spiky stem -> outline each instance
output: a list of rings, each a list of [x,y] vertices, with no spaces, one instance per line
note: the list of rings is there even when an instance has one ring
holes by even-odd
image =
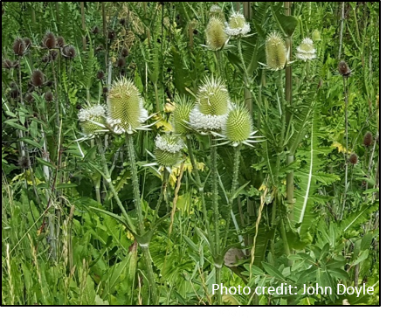
[[[126,141],[130,163],[130,167],[133,185],[133,196],[135,203],[140,234],[140,235],[144,235],[145,231],[143,217],[141,202],[141,198],[139,188],[139,184],[137,170],[135,153],[134,146],[134,142],[132,134],[126,134]],[[147,276],[149,280],[149,288],[152,298],[153,304],[158,304],[158,298],[156,285],[152,265],[152,261],[149,249],[149,244],[140,244],[139,242],[144,255],[147,272]]]
[[[344,214],[346,199],[348,187],[348,162],[347,158],[348,148],[348,96],[346,84],[346,79],[347,78],[343,77],[344,92],[345,98],[345,134],[346,146],[346,150],[344,154],[345,158],[345,185],[343,197],[343,201],[342,210],[340,215],[340,219],[342,219]]]

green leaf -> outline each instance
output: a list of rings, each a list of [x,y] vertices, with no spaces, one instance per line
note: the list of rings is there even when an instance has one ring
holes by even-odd
[[[282,281],[286,280],[285,279],[284,277],[278,269],[271,265],[265,262],[262,262],[262,265],[265,271],[270,275]]]
[[[369,255],[369,250],[364,250],[359,256],[351,265],[354,266],[363,261],[367,259]]]
[[[298,20],[293,16],[288,16],[281,13],[282,9],[282,5],[281,4],[277,4],[277,5],[272,6],[274,16],[276,19],[282,31],[287,37],[291,37],[297,26],[298,22]]]

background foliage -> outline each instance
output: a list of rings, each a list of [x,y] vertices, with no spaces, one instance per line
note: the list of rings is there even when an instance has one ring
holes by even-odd
[[[218,71],[213,53],[204,47],[211,3],[144,2],[128,3],[57,2],[15,3],[2,2],[2,182],[2,304],[152,304],[142,254],[133,237],[113,215],[101,212],[121,213],[98,170],[102,167],[93,141],[76,142],[81,136],[77,118],[78,109],[88,103],[106,103],[106,89],[114,79],[124,75],[132,79],[144,97],[145,106],[158,122],[150,131],[135,135],[135,146],[139,161],[139,178],[146,223],[151,224],[161,189],[162,178],[152,169],[143,165],[152,161],[146,150],[153,151],[155,134],[169,130],[176,95],[192,98],[204,78]],[[336,284],[375,286],[374,296],[302,295],[285,296],[223,295],[223,304],[317,305],[334,304],[379,304],[379,3],[362,2],[336,3],[293,3],[291,9],[295,22],[283,18],[283,3],[225,3],[219,3],[227,18],[233,9],[243,9],[254,34],[243,40],[243,59],[252,81],[249,87],[254,124],[265,140],[251,148],[242,149],[238,194],[234,201],[233,210],[240,227],[239,235],[231,226],[226,248],[239,248],[238,235],[244,236],[245,247],[238,262],[229,265],[226,257],[221,279],[225,286],[277,286],[283,281],[293,285],[314,284],[336,288]],[[193,179],[192,165],[188,156],[182,167],[173,169],[159,213],[160,224],[151,241],[150,249],[161,304],[203,305],[217,303],[210,290],[215,280],[214,263],[201,224],[201,201]],[[284,130],[277,96],[279,72],[266,71],[259,63],[265,63],[265,39],[271,31],[286,31],[294,23],[293,52],[302,39],[319,30],[321,41],[313,40],[319,57],[309,65],[297,61],[292,65],[293,101],[287,108],[293,120]],[[136,219],[123,136],[107,137],[107,159],[112,170],[112,180],[126,209]],[[230,47],[223,51],[220,65],[232,99],[242,101],[247,96],[244,69],[237,52],[237,42],[229,40]],[[232,147],[218,147],[219,158],[221,229],[225,229],[229,211],[226,193],[230,186],[233,164]],[[198,136],[196,140],[195,155],[205,187],[206,206],[211,206],[209,138]],[[40,45],[47,30],[63,37],[66,45],[75,46],[76,56],[70,60],[58,54],[55,61],[44,61],[49,51]],[[16,37],[29,37],[33,45],[23,57],[14,56],[12,45]],[[293,171],[295,191],[293,215],[289,217],[286,196],[286,178]],[[29,80],[34,69],[42,69],[46,79],[45,87],[33,88]],[[337,70],[338,62],[343,59],[349,64],[353,74],[345,81]],[[344,176],[346,160],[351,153],[357,153],[358,163],[348,165],[347,189]],[[373,142],[368,148],[362,143],[366,131],[373,133]],[[345,99],[347,93],[348,143],[346,152]],[[54,225],[55,247],[51,248],[50,223]],[[16,62],[13,69],[4,68],[5,58]],[[123,64],[120,59],[123,48],[130,51]],[[295,153],[295,162],[286,163],[286,155]],[[45,94],[51,91],[53,100],[46,101]],[[21,141],[28,155],[22,156]],[[98,79],[98,71],[104,71],[104,78]],[[96,197],[95,186],[99,188],[100,200]],[[289,245],[289,253],[284,246],[284,237]],[[280,132],[285,134],[283,146]]]

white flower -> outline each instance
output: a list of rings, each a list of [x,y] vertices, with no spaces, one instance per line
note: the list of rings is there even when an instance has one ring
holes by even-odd
[[[101,105],[95,105],[95,106],[88,108],[82,108],[78,113],[78,119],[83,122],[84,121],[89,121],[96,117],[105,117],[106,112],[105,108]]]
[[[99,134],[108,130],[105,125],[105,120],[106,122],[105,116],[106,112],[105,108],[101,105],[96,105],[94,106],[90,106],[81,109],[78,113],[78,119],[79,119],[83,134],[86,136],[79,140],[82,140],[93,137]]]
[[[316,51],[314,47],[313,42],[310,38],[304,38],[300,45],[297,48],[297,52],[296,57],[301,60],[306,61],[312,60],[312,59],[316,58]]]
[[[229,112],[225,114],[221,115],[214,115],[204,114],[200,112],[198,104],[196,105],[189,115],[189,123],[192,128],[198,131],[203,132],[213,131],[220,130],[223,126],[227,119]]]
[[[226,27],[225,31],[228,36],[243,36],[249,33],[251,29],[249,23],[247,23],[245,18],[242,14],[234,12],[229,18],[229,22],[225,22]]]
[[[175,136],[163,135],[164,136],[157,135],[155,140],[155,144],[156,148],[165,151],[172,153],[176,153],[182,150],[185,146],[184,142],[183,141],[180,137]]]

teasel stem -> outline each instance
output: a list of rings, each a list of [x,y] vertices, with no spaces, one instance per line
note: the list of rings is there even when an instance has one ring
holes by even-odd
[[[339,46],[338,59],[341,60],[342,49],[343,39],[343,32],[344,18],[345,20],[344,16],[345,2],[342,2],[341,14],[340,25],[339,42]]]
[[[119,198],[118,193],[115,188],[112,182],[111,175],[108,167],[107,162],[105,155],[105,152],[102,139],[100,137],[96,137],[96,141],[102,163],[104,175],[106,176],[106,180],[115,200],[116,200],[117,204],[121,210],[121,211],[125,218],[128,225],[131,225],[131,219],[127,213],[125,208]]]
[[[347,78],[343,77],[344,92],[345,98],[345,134],[346,146],[346,150],[344,154],[345,160],[345,185],[343,197],[343,201],[342,210],[340,214],[340,219],[342,220],[345,208],[346,199],[348,187],[348,160],[347,156],[348,150],[348,95],[346,83],[346,79]]]
[[[192,138],[189,134],[186,137],[186,143],[188,150],[188,152],[191,162],[195,176],[196,184],[197,185],[201,201],[203,217],[203,222],[205,225],[209,239],[211,250],[212,252],[214,249],[214,244],[210,227],[209,221],[207,217],[207,209],[205,201],[204,192],[204,185],[201,181],[198,168],[193,153]]]
[[[161,206],[161,204],[165,196],[165,194],[164,196],[168,184],[169,174],[168,172],[164,167],[162,179],[163,178],[162,182],[160,195],[155,209],[154,220],[158,217],[158,212]]]
[[[227,239],[229,231],[229,228],[232,217],[231,217],[233,213],[233,195],[235,194],[238,184],[239,171],[240,163],[241,149],[241,145],[237,145],[239,146],[234,147],[234,160],[233,171],[231,188],[230,197],[229,195],[228,209],[229,213],[227,218],[223,246],[224,248],[226,245]],[[239,236],[239,240],[243,246],[243,239],[240,234]],[[238,225],[234,225],[237,229],[238,231]]]
[[[145,231],[143,217],[141,202],[141,198],[139,188],[139,184],[137,170],[133,136],[132,134],[126,134],[126,141],[130,163],[130,167],[133,185],[133,196],[135,203],[139,227],[140,235],[144,235]],[[144,255],[145,263],[147,272],[147,276],[149,280],[149,289],[153,303],[154,304],[158,304],[158,300],[157,289],[155,281],[154,274],[152,266],[152,260],[151,255],[149,249],[149,242],[145,245],[139,243]]]
[[[218,160],[217,147],[216,145],[217,143],[215,139],[210,137],[211,149],[211,158],[212,180],[213,214],[215,233],[215,244],[214,263],[216,274],[216,283],[220,285],[221,278],[221,274],[222,262],[220,262],[220,245],[219,222],[219,217],[218,194]],[[220,305],[222,304],[221,294],[219,291],[217,294],[217,304]]]
[[[291,114],[288,110],[287,106],[292,104],[292,66],[286,66],[285,71],[285,97],[286,103],[285,107],[286,127],[288,127],[290,123],[291,119]],[[288,214],[289,220],[293,220],[294,195],[294,172],[292,171],[287,174],[286,179],[286,201],[287,199],[289,209]],[[286,37],[286,47],[289,51],[289,62],[291,57],[291,52],[292,42],[291,37]],[[288,16],[291,14],[290,2],[284,2],[285,11],[285,15]],[[291,164],[294,160],[294,154],[289,153],[286,158],[286,163],[287,165]],[[308,66],[309,62],[305,65]]]

